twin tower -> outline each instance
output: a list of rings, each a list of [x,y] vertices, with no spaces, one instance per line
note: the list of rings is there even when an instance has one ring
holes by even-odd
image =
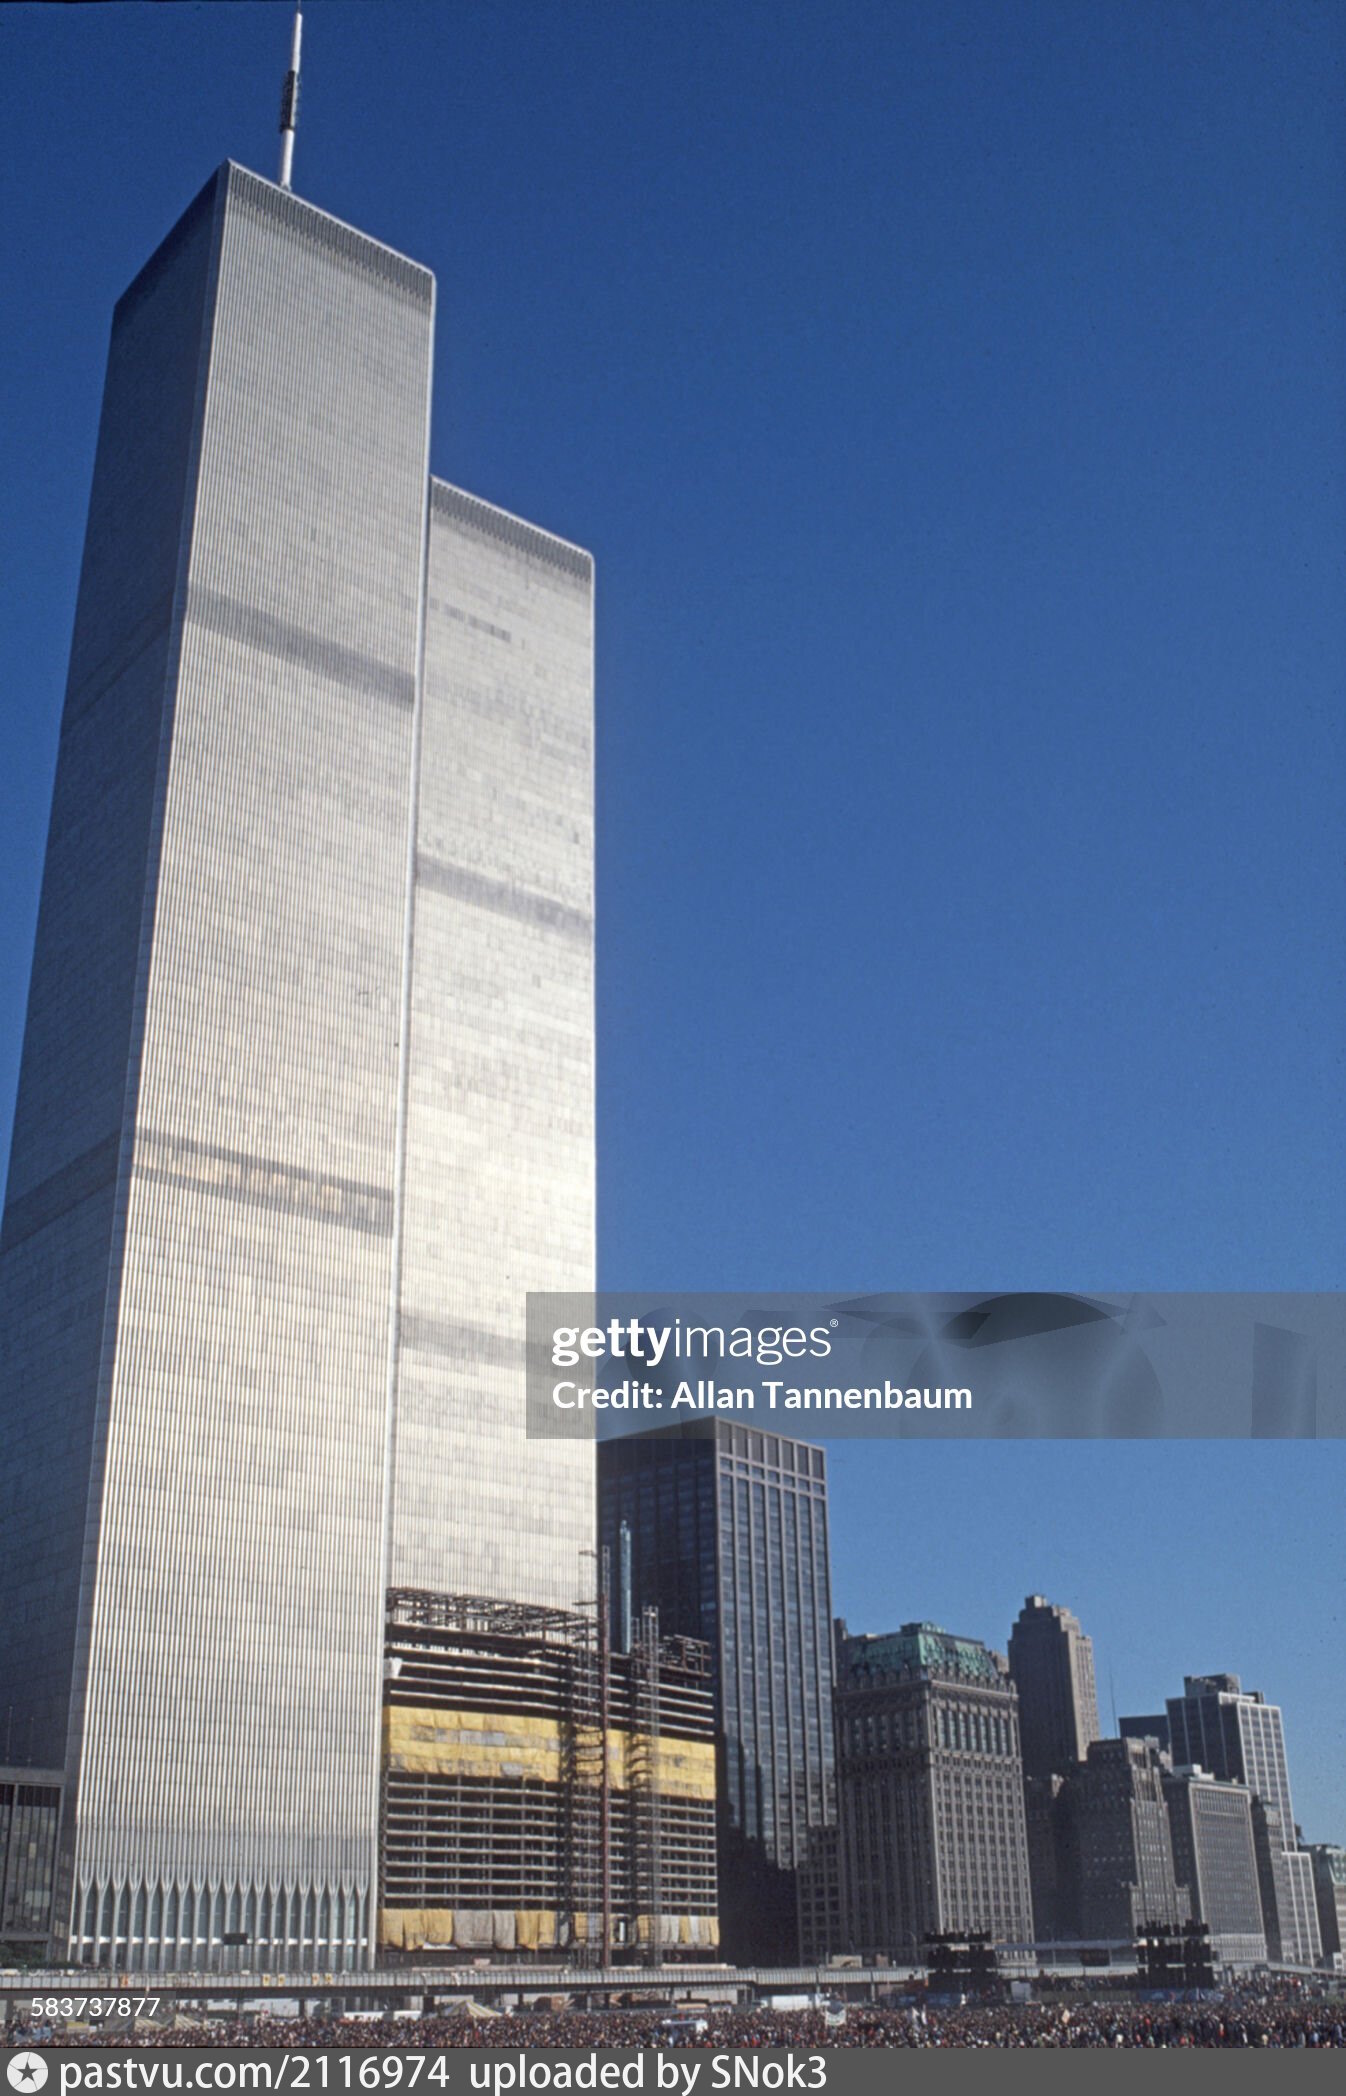
[[[75,1959],[188,1969],[248,1918],[322,1967],[363,1964],[374,1940],[385,1593],[391,1586],[572,1607],[594,1527],[592,1448],[524,1436],[524,1290],[593,1286],[592,564],[587,554],[427,475],[435,283],[427,271],[232,163],[216,173],[116,308],[62,728],[0,1254],[0,1763],[58,1776],[64,1789],[57,1936]]]

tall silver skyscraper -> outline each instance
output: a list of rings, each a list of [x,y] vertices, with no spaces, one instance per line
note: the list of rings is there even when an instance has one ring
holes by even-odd
[[[524,1290],[593,1286],[592,567],[587,554],[427,476],[434,281],[427,271],[268,182],[228,164],[211,181],[121,299],[114,320],[58,764],[0,1251],[0,1730],[7,1764],[65,1768],[62,1907],[76,1957],[150,1969],[210,1964],[231,1934],[271,1964],[357,1965],[370,1954],[375,1885],[384,1597],[389,1584],[570,1606],[594,1519],[591,1449],[524,1439]]]

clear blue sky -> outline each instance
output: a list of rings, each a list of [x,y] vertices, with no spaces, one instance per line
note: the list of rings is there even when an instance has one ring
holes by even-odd
[[[925,0],[925,4],[339,4],[308,8],[298,190],[435,268],[441,289],[434,470],[589,545],[598,557],[601,1264],[608,1285],[645,1288],[1331,1288],[1343,1285],[1344,1141],[1346,345],[1346,13],[1311,0]],[[4,280],[10,291],[2,597],[9,656],[0,746],[0,1143],[9,1119],[110,306],[211,168],[228,155],[272,173],[287,5],[7,8],[0,17]],[[837,1601],[858,1628],[924,1615],[999,1642],[1030,1587],[1076,1606],[1126,1709],[1154,1707],[1185,1669],[1233,1668],[1286,1704],[1297,1803],[1310,1835],[1346,1838],[1341,1447],[841,1447],[834,1460]]]

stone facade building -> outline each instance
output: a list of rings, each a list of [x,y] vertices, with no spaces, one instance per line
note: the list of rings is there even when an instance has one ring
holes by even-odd
[[[919,1957],[926,1934],[983,1930],[999,1941],[1027,1942],[1033,1935],[1017,1694],[1003,1660],[978,1641],[956,1637],[931,1624],[913,1622],[888,1635],[851,1636],[839,1625],[837,1644],[837,1737],[842,1899],[849,1950],[909,1960]]]

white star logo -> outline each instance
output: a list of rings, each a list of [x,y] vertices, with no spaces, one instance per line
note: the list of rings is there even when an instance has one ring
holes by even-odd
[[[21,2092],[39,2092],[48,2080],[48,2069],[44,2060],[36,2052],[17,2053],[7,2062],[6,2071],[10,2087]]]

